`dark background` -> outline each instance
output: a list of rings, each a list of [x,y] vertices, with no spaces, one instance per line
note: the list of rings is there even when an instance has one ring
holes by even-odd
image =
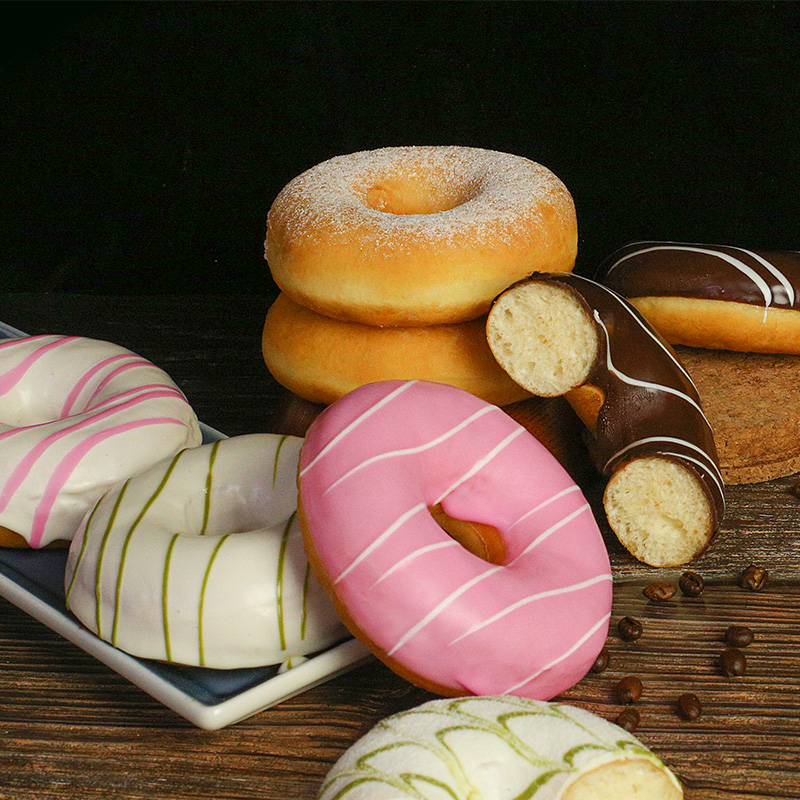
[[[274,293],[262,250],[267,210],[280,188],[299,172],[335,154],[398,144],[459,144],[517,153],[547,165],[565,182],[576,200],[580,233],[579,271],[589,275],[609,251],[632,239],[668,239],[772,249],[800,249],[800,68],[800,7],[794,3],[670,3],[529,2],[393,3],[6,3],[0,6],[3,69],[0,84],[0,253],[4,289],[112,293],[199,292]]]

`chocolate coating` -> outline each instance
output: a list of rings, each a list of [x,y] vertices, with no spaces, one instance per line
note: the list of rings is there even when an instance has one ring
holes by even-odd
[[[767,308],[771,307],[800,310],[800,252],[760,252],[729,246],[647,241],[628,244],[614,252],[601,264],[598,274],[605,285],[627,298],[673,296],[736,302]]]
[[[724,514],[724,488],[712,430],[702,410],[698,393],[689,375],[680,363],[673,349],[626,300],[599,283],[575,274],[553,273],[532,278],[568,288],[581,300],[597,328],[600,346],[596,362],[586,382],[600,388],[605,396],[597,421],[595,433],[598,467],[608,477],[630,460],[648,456],[657,456],[677,461],[700,479],[714,510],[714,527],[716,531]]]

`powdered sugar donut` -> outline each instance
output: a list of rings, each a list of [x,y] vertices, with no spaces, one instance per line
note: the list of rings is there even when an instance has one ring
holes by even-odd
[[[684,796],[677,777],[635,737],[614,724],[578,707],[509,697],[474,697],[454,700],[435,700],[386,718],[348,749],[330,770],[319,792],[318,800],[392,800],[399,797],[438,797],[454,800],[520,800],[679,800]]]
[[[39,548],[58,540],[71,540],[82,518],[106,489],[121,480],[144,470],[160,459],[201,443],[200,424],[185,397],[165,372],[137,354],[113,344],[80,337],[47,335],[0,342],[0,544]]]
[[[485,313],[497,292],[533,271],[570,271],[577,252],[577,227],[573,200],[562,182],[545,167],[520,156],[467,147],[430,146],[426,147],[392,147],[335,157],[312,168],[295,178],[280,192],[269,210],[265,252],[274,280],[293,301],[329,317],[375,325],[396,326],[462,322]]]
[[[439,694],[517,694],[545,700],[584,677],[606,640],[612,589],[608,557],[591,509],[577,486],[545,447],[501,410],[461,390],[446,385],[412,381],[376,383],[355,390],[322,413],[310,427],[301,454],[299,477],[299,513],[311,562],[351,631],[396,672]]]
[[[68,608],[92,631],[115,646],[137,656],[212,668],[237,668],[279,663],[320,650],[347,635],[326,595],[311,574],[296,516],[296,475],[301,438],[251,433],[180,452],[108,491],[84,521],[70,548],[65,578]]]

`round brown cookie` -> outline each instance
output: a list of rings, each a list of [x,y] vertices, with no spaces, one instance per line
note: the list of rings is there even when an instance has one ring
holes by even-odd
[[[694,380],[705,411],[713,429],[723,477],[727,485],[762,482],[800,472],[800,403],[797,399],[800,382],[800,356],[709,350],[685,347],[675,347],[682,362]]]

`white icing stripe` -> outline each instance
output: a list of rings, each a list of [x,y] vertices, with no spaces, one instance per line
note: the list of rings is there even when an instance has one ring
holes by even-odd
[[[766,318],[767,311],[772,302],[773,297],[771,289],[761,276],[745,263],[726,253],[706,248],[683,245],[658,245],[641,249],[625,255],[620,258],[607,270],[606,275],[623,262],[633,257],[650,252],[664,250],[673,250],[695,252],[719,258],[727,262],[750,279],[763,295],[765,305],[764,318]]]
[[[531,675],[503,692],[503,696],[513,693],[526,684],[535,679],[545,672],[562,662],[575,652],[605,624],[610,620],[610,613],[605,615],[585,634],[569,649],[560,656]]]
[[[469,581],[458,588],[445,598],[424,617],[404,634],[391,650],[387,651],[387,655],[391,656],[414,636],[461,596],[470,589],[487,578],[505,568],[501,566],[497,566],[489,569],[473,578]]]
[[[510,530],[533,514],[564,496],[575,491],[580,491],[580,487],[577,485],[572,485],[542,502],[524,514],[513,523],[509,525],[507,530]]]
[[[517,437],[527,431],[524,428],[520,427],[503,440],[443,493],[432,505],[437,505],[443,501],[448,495],[478,472]]]
[[[422,510],[427,508],[426,503],[420,503],[411,508],[403,514],[382,533],[366,548],[362,551],[359,555],[333,582],[334,585],[338,584],[349,573],[409,519]]]
[[[749,255],[767,269],[781,284],[784,288],[786,292],[788,300],[790,306],[794,306],[795,300],[795,295],[794,288],[786,276],[776,267],[770,262],[757,253],[743,248],[734,248]]]
[[[448,646],[452,645],[504,617],[521,607],[541,599],[579,591],[601,582],[612,581],[611,574],[601,574],[585,581],[556,589],[547,590],[521,599],[483,621],[475,624],[468,630],[450,642]]]
[[[512,567],[517,561],[537,546],[551,535],[569,523],[581,514],[590,508],[589,504],[585,503],[577,509],[548,528],[535,539],[517,556],[506,566]]]
[[[332,448],[362,422],[375,413],[386,404],[417,382],[415,379],[402,384],[383,398],[354,420],[341,431],[317,454],[313,460],[300,471],[301,476],[307,472]]]
[[[398,570],[404,567],[412,561],[426,553],[440,549],[455,546],[461,546],[455,539],[437,543],[419,548],[406,556],[397,562],[388,570],[381,575],[369,588],[372,588]]]
[[[640,317],[634,310],[629,301],[613,290],[597,282],[587,278],[573,274],[572,277],[577,278],[597,286],[603,290],[616,300],[630,316],[642,329],[665,353],[679,370],[691,384],[696,389],[694,382],[690,375],[683,365],[678,361],[672,351],[665,345],[654,331]]]
[[[622,381],[628,385],[637,386],[650,389],[656,391],[661,391],[678,397],[693,406],[699,413],[710,430],[711,426],[706,417],[701,407],[693,398],[681,391],[665,385],[639,380],[628,375],[616,368],[611,359],[611,352],[610,337],[607,328],[603,322],[597,310],[594,310],[594,318],[603,330],[606,340],[606,363],[608,370]]]
[[[484,414],[501,410],[495,406],[485,406],[454,427],[438,437],[424,444],[411,448],[407,448],[378,454],[360,463],[341,476],[322,493],[324,497],[341,483],[358,471],[384,459],[419,453],[431,448],[450,438],[462,430]]]
[[[673,453],[676,457],[685,459],[697,464],[702,468],[708,472],[718,485],[721,493],[724,493],[722,476],[713,460],[709,457],[707,453],[699,447],[685,440],[673,437],[661,436],[654,436],[641,439],[630,443],[620,450],[609,459],[604,466],[603,471],[605,471],[612,462],[631,449],[639,445],[654,442],[669,442],[687,447],[696,451],[704,456],[706,463],[704,463],[680,453]]]

